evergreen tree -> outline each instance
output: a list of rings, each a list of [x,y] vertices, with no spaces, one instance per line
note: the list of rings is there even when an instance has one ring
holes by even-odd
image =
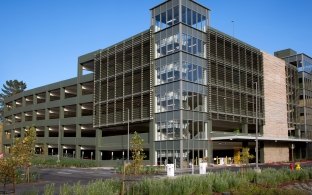
[[[9,80],[4,84],[3,85],[2,91],[0,94],[0,122],[4,121],[3,120],[3,113],[5,104],[4,103],[4,98],[9,97],[13,95],[17,94],[25,90],[27,86],[23,81],[13,80]]]

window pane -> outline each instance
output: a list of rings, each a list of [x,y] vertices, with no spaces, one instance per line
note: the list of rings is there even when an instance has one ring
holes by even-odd
[[[166,27],[166,12],[162,12],[164,13],[161,13],[161,29],[167,28]]]
[[[182,78],[183,80],[187,80],[187,73],[188,69],[187,64],[184,60],[182,63]]]
[[[192,44],[193,51],[193,54],[196,55],[197,55],[197,38],[194,38],[193,36],[193,43],[192,41],[193,46]]]
[[[192,68],[192,64],[188,64],[188,79],[189,81],[193,81],[192,78],[192,73],[193,69]]]
[[[168,26],[172,26],[173,22],[172,13],[172,9],[168,9],[170,10],[167,10],[167,24]]]
[[[180,49],[179,46],[179,42],[180,42],[179,38],[179,34],[175,34],[177,35],[174,35],[174,50],[177,51]]]
[[[164,40],[161,40],[161,44],[160,46],[161,48],[160,47],[161,51],[161,56],[167,55],[166,54],[166,39],[162,39]]]
[[[206,31],[206,18],[204,15],[202,18],[202,30],[205,31]]]
[[[187,35],[183,33],[182,36],[182,50],[185,51],[186,51],[187,43]]]
[[[155,18],[155,32],[159,31],[160,29],[160,15],[157,15]]]
[[[167,49],[168,53],[168,54],[173,53],[173,36],[171,36],[167,38],[167,39],[168,51]]]
[[[187,8],[187,24],[191,26],[192,21],[191,18],[192,13],[191,9]]]
[[[201,14],[197,13],[197,27],[200,31],[202,29],[201,24],[202,19],[201,18]]]
[[[193,82],[198,82],[197,77],[197,65],[193,65],[193,71],[192,69],[193,75]]]
[[[186,11],[186,7],[184,6],[182,6],[182,21],[183,23],[187,23],[186,20],[187,16]]]
[[[202,42],[199,38],[198,40],[198,46],[197,44],[198,48],[197,46],[198,50],[198,55],[202,57],[203,57],[202,52]]]
[[[189,34],[188,36],[187,42],[188,44],[187,43],[188,47],[188,52],[191,53],[192,51],[192,38]]]
[[[176,6],[174,8],[174,24],[177,24],[179,21],[179,8],[180,7]]]
[[[197,13],[194,11],[192,11],[193,15],[192,16],[192,27],[196,28],[197,18],[196,20]]]
[[[202,80],[202,67],[200,66],[198,66],[198,83],[202,84],[203,83]]]
[[[174,80],[178,80],[180,78],[179,63],[178,62],[174,62]]]

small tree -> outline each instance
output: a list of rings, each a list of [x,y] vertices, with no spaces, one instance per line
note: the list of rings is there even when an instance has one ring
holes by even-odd
[[[132,161],[131,165],[134,170],[134,174],[137,174],[139,170],[142,165],[143,161],[145,157],[143,146],[144,141],[137,132],[134,132],[134,134],[131,140],[130,144],[131,144],[130,148],[132,153],[132,157],[133,161]]]
[[[32,127],[27,130],[24,138],[17,138],[15,141],[10,154],[4,158],[0,159],[0,177],[3,183],[5,184],[9,181],[13,183],[13,188],[15,192],[16,177],[17,179],[17,172],[18,168],[25,168],[26,170],[27,181],[29,182],[29,170],[31,163],[30,163],[32,158],[34,154],[35,145],[36,137],[36,131],[34,127]]]
[[[22,139],[16,139],[15,144],[12,148],[12,155],[18,158],[19,162],[18,162],[20,167],[24,167],[26,170],[27,181],[29,182],[29,169],[31,165],[31,159],[33,158],[35,150],[36,132],[35,128],[34,127],[30,127],[25,133],[25,137]]]
[[[251,155],[249,151],[250,151],[250,149],[246,147],[247,148],[242,148],[242,151],[240,156],[240,160],[242,164],[247,164],[245,165],[249,164],[249,160],[254,158],[254,155]]]

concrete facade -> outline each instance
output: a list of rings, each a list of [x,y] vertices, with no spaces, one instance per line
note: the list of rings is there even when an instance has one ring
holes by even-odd
[[[211,162],[217,157],[225,159],[234,155],[234,151],[248,146],[252,154],[256,153],[255,143],[256,129],[260,130],[259,145],[258,151],[262,151],[260,162],[286,161],[289,156],[288,147],[293,142],[307,142],[296,137],[289,138],[287,123],[286,74],[284,61],[262,52],[258,49],[209,26],[209,9],[194,1],[186,0],[169,0],[151,9],[151,25],[149,29],[111,46],[78,57],[78,66],[77,77],[20,93],[5,100],[5,122],[3,139],[4,149],[8,151],[16,137],[23,137],[27,126],[35,125],[37,133],[36,153],[41,154],[94,160],[103,165],[115,165],[127,158],[128,134],[138,131],[144,140],[145,163],[156,165],[174,163],[181,168],[192,163],[197,164],[203,159],[207,159]],[[255,91],[255,83],[259,85]]]

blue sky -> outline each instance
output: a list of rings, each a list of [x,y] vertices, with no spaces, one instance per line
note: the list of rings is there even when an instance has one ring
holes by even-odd
[[[131,36],[149,28],[150,22],[150,9],[164,0],[121,0],[117,1],[101,0],[29,0],[25,1],[17,0],[0,0],[0,71],[0,87],[6,80],[15,79],[22,80],[27,83],[29,89],[74,77],[77,73],[77,57],[86,53],[109,46]],[[234,23],[234,31],[235,37],[271,54],[275,51],[286,48],[292,48],[300,53],[302,52],[312,56],[312,0],[299,0],[295,1],[287,0],[263,0],[259,1],[239,0],[198,0],[198,2],[211,9],[210,25],[232,36],[233,32],[232,20]]]

